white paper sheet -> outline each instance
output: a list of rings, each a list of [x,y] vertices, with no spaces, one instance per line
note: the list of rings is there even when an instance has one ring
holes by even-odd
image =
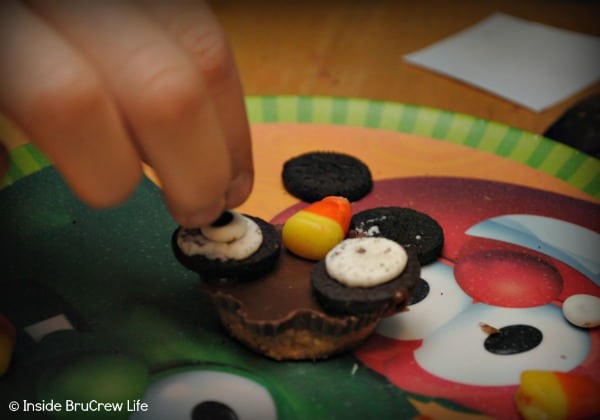
[[[540,111],[565,99],[600,79],[600,38],[544,25],[517,18],[501,13],[495,13],[472,27],[419,51],[407,55],[403,58],[409,62],[466,82],[535,111]]]

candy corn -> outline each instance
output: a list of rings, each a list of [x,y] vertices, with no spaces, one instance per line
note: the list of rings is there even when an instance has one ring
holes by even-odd
[[[0,376],[2,376],[7,370],[11,360],[13,351],[15,345],[16,337],[16,332],[12,324],[0,313]]]
[[[350,203],[346,198],[337,196],[329,196],[312,204],[293,215],[284,223],[282,234],[283,241],[288,250],[301,257],[312,260],[319,260],[324,258],[328,251],[344,239],[348,230],[352,215]]]
[[[596,418],[600,415],[600,383],[595,381],[590,377],[586,375],[562,372],[529,370],[521,373],[520,386],[515,396],[515,400],[518,410],[526,420],[543,419],[550,420]]]

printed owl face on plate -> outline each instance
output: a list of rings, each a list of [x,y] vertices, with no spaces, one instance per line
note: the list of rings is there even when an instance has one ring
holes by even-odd
[[[565,299],[576,294],[600,296],[599,277],[600,261],[595,250],[600,249],[600,207],[594,204],[528,188],[485,181],[446,178],[380,180],[371,196],[355,204],[355,211],[382,205],[406,206],[427,213],[438,221],[444,229],[446,241],[442,257],[437,261],[422,268],[422,282],[413,295],[408,310],[383,320],[370,340],[354,353],[360,360],[401,388],[419,394],[448,399],[494,417],[505,418],[517,417],[513,401],[522,370],[533,369],[581,372],[599,379],[600,365],[594,362],[600,354],[600,331],[583,329],[570,324],[563,315],[561,307]]]

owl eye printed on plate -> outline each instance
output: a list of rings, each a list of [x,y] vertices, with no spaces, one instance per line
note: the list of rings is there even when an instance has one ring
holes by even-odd
[[[270,420],[277,420],[277,410],[275,401],[266,387],[252,379],[234,373],[215,370],[189,370],[164,376],[150,385],[146,391],[143,400],[152,410],[137,412],[131,419],[138,420],[167,419],[180,420],[211,418],[227,418],[243,420],[261,419]]]
[[[438,261],[422,267],[421,276],[421,281],[409,301],[408,310],[382,320],[377,329],[378,334],[397,340],[415,340],[422,339],[430,335],[460,313],[473,301],[457,284],[454,278],[452,267]]]
[[[520,372],[525,369],[552,369],[569,370],[582,363],[590,347],[590,339],[586,333],[574,328],[566,322],[559,307],[552,305],[517,308],[497,306],[481,303],[473,304],[473,298],[464,292],[455,280],[452,267],[436,261],[436,263],[423,267],[422,276],[427,293],[422,299],[408,306],[409,310],[383,320],[376,331],[383,336],[400,341],[423,340],[420,346],[414,353],[415,359],[419,366],[430,373],[450,381],[472,385],[495,386],[518,384]]]
[[[406,311],[394,315],[381,322],[372,340],[356,352],[358,358],[403,389],[436,397],[447,398],[484,412],[509,418],[514,415],[513,396],[524,370],[578,371],[588,369],[597,339],[588,330],[574,326],[565,317],[561,309],[562,301],[575,291],[581,290],[594,294],[598,293],[599,260],[592,249],[600,249],[600,235],[592,230],[554,218],[525,214],[493,216],[464,229],[464,238],[453,261],[444,257],[422,268],[422,284],[415,292]]]
[[[506,403],[509,408],[511,391],[520,383],[523,372],[573,372],[593,362],[594,358],[587,360],[592,350],[592,336],[583,329],[574,327],[567,322],[559,306],[552,304],[523,308],[509,308],[478,303],[470,306],[442,328],[425,338],[413,354],[416,362],[427,374],[441,379],[450,385],[477,393],[477,386],[489,390],[498,389],[498,393],[506,395]],[[483,397],[477,402],[482,410],[489,409]],[[479,331],[474,326],[479,323]],[[468,399],[461,399],[468,404]]]
[[[469,385],[488,386],[501,386],[518,384],[521,371],[531,369],[568,371],[576,367],[585,359],[590,348],[590,337],[586,332],[574,328],[564,321],[560,307],[549,305],[530,308],[505,308],[483,304],[473,304],[450,322],[424,339],[422,345],[414,352],[415,359],[422,368],[432,374],[450,381]],[[493,330],[491,334],[487,326],[491,326]]]
[[[582,273],[600,287],[600,238],[600,234],[581,226],[558,219],[536,215],[522,214],[514,214],[491,218],[475,225],[466,231],[468,235],[485,238],[490,238],[518,245],[542,253],[567,264]]]

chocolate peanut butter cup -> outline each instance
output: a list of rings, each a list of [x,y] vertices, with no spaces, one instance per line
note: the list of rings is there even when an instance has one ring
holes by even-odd
[[[221,280],[203,281],[200,287],[210,295],[225,328],[232,336],[251,349],[275,360],[313,360],[322,359],[350,349],[358,345],[374,331],[381,317],[380,315],[363,314],[339,316],[327,313],[313,295],[309,276],[316,263],[295,256],[284,249],[280,255],[280,259],[271,272],[249,282]]]

